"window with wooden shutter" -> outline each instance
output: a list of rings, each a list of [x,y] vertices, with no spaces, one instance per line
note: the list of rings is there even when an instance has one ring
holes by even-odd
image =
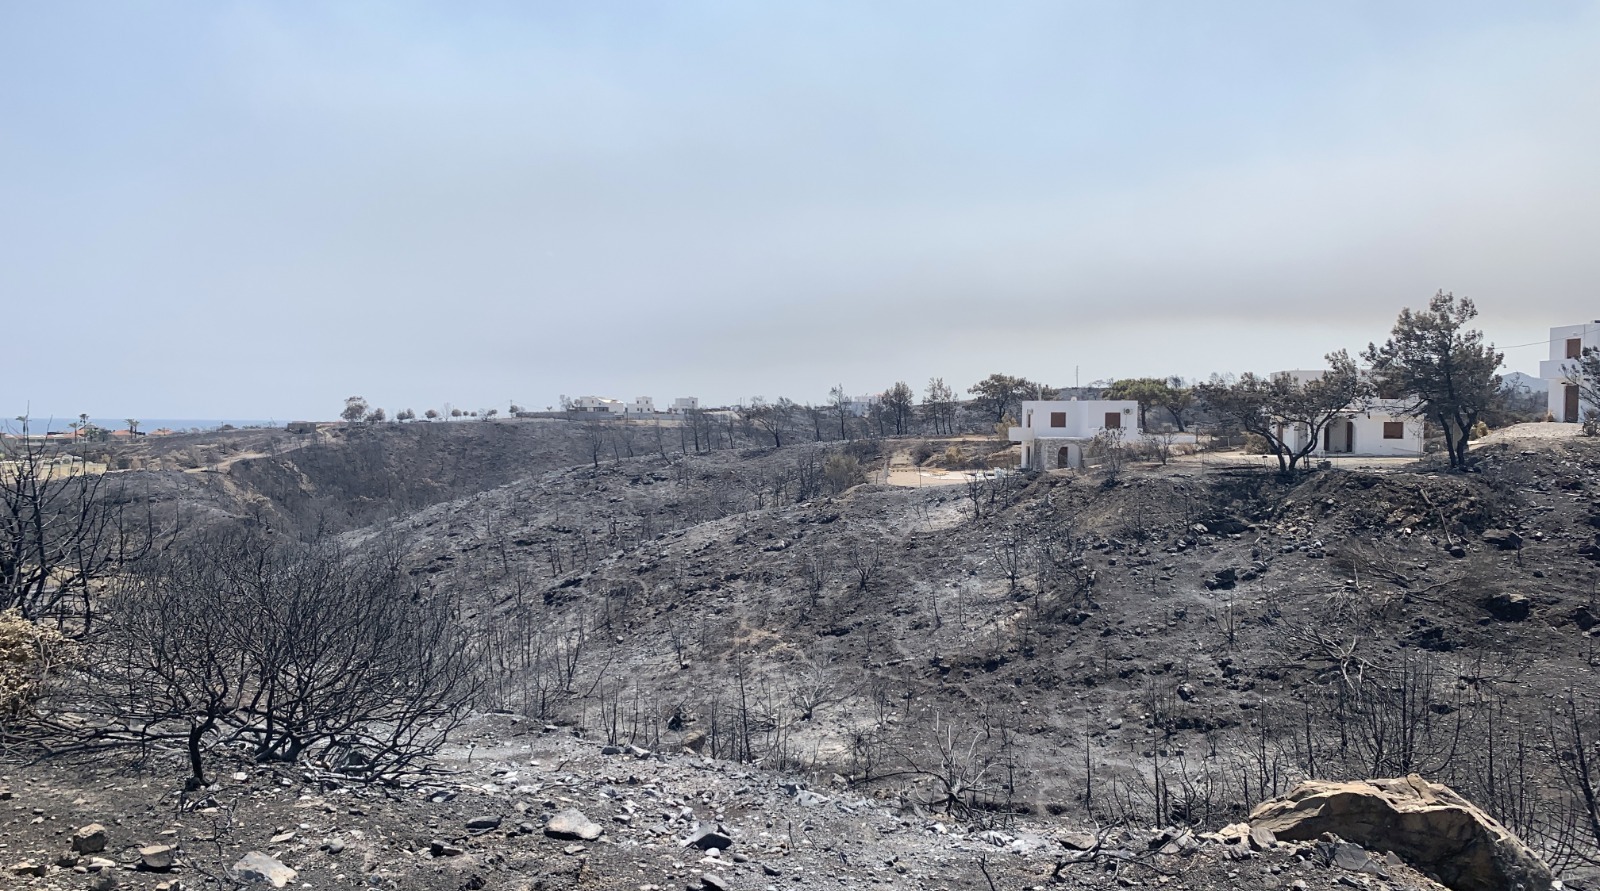
[[[1571,359],[1576,359],[1581,358],[1582,342],[1580,338],[1571,338],[1566,341],[1566,358]]]
[[[1121,429],[1121,412],[1105,412],[1104,428],[1109,429]]]
[[[1383,423],[1383,439],[1404,439],[1404,422],[1396,421],[1391,421]]]
[[[1064,428],[1066,425],[1066,412],[1050,412],[1050,426],[1053,428]]]

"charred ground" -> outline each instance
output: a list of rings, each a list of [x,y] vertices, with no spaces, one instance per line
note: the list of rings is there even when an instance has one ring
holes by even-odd
[[[1592,858],[1573,753],[1593,748],[1599,445],[1585,440],[1508,440],[1476,449],[1477,472],[1324,470],[1291,479],[1246,468],[1179,465],[1105,473],[1011,476],[928,490],[861,483],[830,494],[825,465],[845,449],[870,472],[917,443],[892,441],[588,460],[581,432],[557,425],[457,424],[448,430],[329,439],[272,454],[258,445],[213,472],[143,471],[146,488],[174,512],[272,525],[284,534],[343,528],[349,548],[398,548],[419,585],[467,592],[463,620],[478,629],[490,678],[486,708],[519,716],[516,730],[487,720],[473,730],[485,750],[531,745],[581,779],[597,746],[633,744],[683,761],[649,760],[654,773],[692,771],[767,788],[777,771],[843,802],[863,801],[910,821],[893,830],[928,840],[929,819],[1023,835],[1093,825],[1222,827],[1301,778],[1425,774],[1469,795],[1574,875]],[[408,829],[383,830],[389,854],[426,849],[420,838],[464,815],[414,802],[392,812]],[[977,846],[949,865],[859,875],[933,888],[941,869],[979,882]],[[99,781],[58,764],[14,777],[70,791]],[[470,878],[437,871],[417,887],[470,887]],[[156,753],[137,795],[160,786],[166,756]],[[1039,864],[1010,873],[1009,886],[1051,880]],[[619,866],[573,881],[621,888]],[[500,771],[528,772],[521,749],[498,754]],[[763,807],[792,820],[792,795]]]

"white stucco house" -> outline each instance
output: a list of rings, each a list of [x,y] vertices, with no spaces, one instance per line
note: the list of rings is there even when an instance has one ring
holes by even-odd
[[[1330,421],[1321,431],[1321,441],[1309,454],[1313,456],[1420,457],[1424,452],[1424,421],[1411,413],[1416,404],[1415,399],[1372,399],[1349,406],[1347,411]],[[1306,445],[1307,430],[1303,424],[1294,429],[1280,432],[1291,449],[1298,451]],[[1278,374],[1287,374],[1303,385],[1318,379],[1327,372],[1321,370],[1289,370]]]
[[[670,411],[674,413],[685,413],[698,410],[699,406],[699,401],[698,397],[676,397],[673,402]]]
[[[606,397],[594,396],[580,396],[571,400],[569,411],[584,412],[623,414],[627,407],[618,400]]]
[[[854,396],[844,403],[845,412],[853,417],[866,417],[879,401],[879,396],[871,394]]]
[[[624,413],[630,415],[643,415],[656,413],[656,409],[653,401],[653,397],[647,396],[638,396],[630,403],[624,405]]]
[[[1121,428],[1130,438],[1142,435],[1138,428],[1138,402],[1133,400],[1039,400],[1022,402],[1020,408],[1020,425],[1009,429],[1009,439],[1021,445],[1020,467],[1041,470],[1083,467],[1083,449],[1099,432]]]
[[[1557,422],[1579,423],[1588,411],[1600,410],[1599,406],[1581,398],[1579,388],[1568,381],[1569,374],[1576,377],[1583,348],[1600,349],[1600,320],[1587,324],[1554,327],[1550,329],[1549,359],[1540,362],[1539,377],[1547,384],[1548,398],[1547,409]]]
[[[1328,422],[1321,432],[1320,443],[1308,454],[1320,457],[1355,456],[1368,457],[1420,457],[1424,452],[1424,421],[1409,414],[1415,403],[1411,400],[1385,400],[1375,399],[1358,406],[1351,406],[1348,411]],[[1291,449],[1298,451],[1305,446],[1308,431],[1304,425],[1296,425],[1296,429],[1280,432]]]

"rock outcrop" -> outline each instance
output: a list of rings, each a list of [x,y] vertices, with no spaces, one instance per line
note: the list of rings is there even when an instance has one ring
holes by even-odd
[[[1404,778],[1349,782],[1310,781],[1299,784],[1287,796],[1262,803],[1250,814],[1251,827],[1270,830],[1279,840],[1308,841],[1329,833],[1373,850],[1390,851],[1418,869],[1431,874],[1456,891],[1549,891],[1554,880],[1550,869],[1510,831],[1449,788],[1412,775]]]

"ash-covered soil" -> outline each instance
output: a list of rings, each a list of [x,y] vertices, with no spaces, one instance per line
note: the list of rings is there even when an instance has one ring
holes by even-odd
[[[795,504],[778,486],[796,454],[790,450],[639,461],[557,472],[429,509],[370,534],[399,537],[421,578],[483,592],[477,613],[497,647],[499,705],[626,743],[842,775],[859,790],[895,789],[930,807],[953,795],[974,809],[1146,825],[1222,826],[1307,775],[1347,778],[1421,773],[1477,796],[1531,796],[1508,821],[1557,845],[1571,806],[1556,775],[1566,740],[1553,716],[1571,704],[1580,722],[1592,722],[1596,574],[1593,496],[1600,453],[1592,441],[1542,441],[1484,446],[1477,473],[1324,470],[1291,480],[1244,469],[1137,468],[1112,481],[1095,474],[1008,478],[985,490],[861,487]],[[1520,769],[1514,794],[1499,780]]]
[[[288,888],[358,887],[451,891],[466,889],[705,889],[862,888],[944,889],[1040,887],[1222,889],[1440,888],[1413,869],[1376,856],[1359,871],[1330,863],[1330,845],[1277,842],[1264,847],[1188,829],[1103,828],[1024,818],[983,825],[923,812],[827,783],[694,755],[606,747],[563,730],[505,716],[484,716],[440,759],[440,772],[424,784],[402,789],[348,787],[289,768],[219,764],[219,780],[209,789],[183,792],[181,763],[161,754],[136,764],[124,758],[10,768],[5,777],[4,887],[48,889],[272,887],[238,870],[247,857],[266,858]],[[104,827],[104,849],[74,855],[73,834],[94,823]],[[574,810],[594,838],[556,837],[562,827],[584,829]],[[152,849],[158,849],[158,870],[145,865]]]
[[[1596,744],[1600,445],[1584,439],[1507,439],[1477,448],[1477,472],[1320,470],[1291,480],[1245,468],[1130,467],[1118,475],[1061,473],[925,490],[861,484],[831,496],[815,476],[837,444],[573,462],[543,447],[516,470],[440,470],[445,484],[343,537],[350,549],[399,547],[417,584],[462,591],[489,670],[484,716],[444,756],[439,784],[400,791],[319,784],[292,769],[219,764],[216,790],[179,801],[180,766],[169,753],[8,765],[11,809],[4,859],[46,863],[44,877],[5,875],[21,887],[90,887],[99,874],[50,865],[77,827],[104,822],[118,864],[136,863],[140,846],[178,842],[181,881],[217,880],[247,851],[274,856],[312,887],[352,884],[407,888],[701,887],[709,874],[737,887],[1029,888],[1039,886],[1226,888],[1428,887],[1407,867],[1385,866],[1388,877],[1327,867],[1313,844],[1242,853],[1205,835],[1242,820],[1251,806],[1310,776],[1338,779],[1417,774],[1452,785],[1517,831],[1569,878],[1586,876],[1596,861],[1570,767]],[[371,473],[297,455],[240,461],[215,474],[214,512],[308,529],[319,511],[413,460],[378,448]],[[569,805],[606,831],[592,842],[547,838],[546,820]],[[721,827],[731,842],[715,858],[681,844],[697,829]],[[153,888],[173,874],[120,869],[124,886]],[[337,530],[375,516],[369,505],[329,523]],[[1072,853],[1086,833],[1107,833],[1092,856]],[[888,449],[852,446],[871,471]],[[493,829],[468,831],[475,817],[496,817]],[[201,503],[191,490],[173,491],[172,502]],[[440,501],[457,484],[472,494]]]

